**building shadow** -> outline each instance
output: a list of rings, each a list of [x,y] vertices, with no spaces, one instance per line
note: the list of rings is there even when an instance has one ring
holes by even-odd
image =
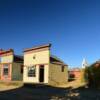
[[[91,88],[80,87],[75,89],[71,88],[73,87],[63,88],[58,88],[50,86],[44,85],[30,85],[26,86],[26,85],[19,88],[11,90],[5,91],[1,91],[0,94],[0,100],[100,100],[100,90],[95,89]]]

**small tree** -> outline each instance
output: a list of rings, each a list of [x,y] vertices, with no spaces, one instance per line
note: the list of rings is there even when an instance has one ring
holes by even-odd
[[[86,69],[85,74],[88,74],[88,80],[89,86],[96,87],[100,87],[100,63],[97,67],[96,63],[91,65]]]

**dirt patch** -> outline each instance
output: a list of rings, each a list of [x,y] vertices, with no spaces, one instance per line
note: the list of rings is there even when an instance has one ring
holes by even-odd
[[[24,85],[23,84],[22,82],[0,82],[0,91],[4,91],[14,89],[18,88]]]

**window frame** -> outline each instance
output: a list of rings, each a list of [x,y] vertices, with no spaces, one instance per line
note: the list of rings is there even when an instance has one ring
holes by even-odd
[[[27,76],[30,77],[36,77],[36,66],[32,66],[28,67],[28,69]],[[30,71],[30,72],[29,73],[29,71]]]
[[[8,76],[9,74],[9,64],[3,64],[3,74],[4,76]]]

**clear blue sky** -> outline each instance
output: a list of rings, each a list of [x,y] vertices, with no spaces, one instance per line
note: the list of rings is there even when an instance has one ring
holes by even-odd
[[[100,0],[0,0],[0,48],[6,49],[10,48],[14,48],[17,54],[22,54],[22,50],[25,48],[31,47],[35,45],[38,45],[48,43],[52,43],[52,54],[56,55],[59,57],[68,64],[74,67],[79,66],[80,66],[83,58],[85,57],[89,63],[91,63],[100,58]]]

